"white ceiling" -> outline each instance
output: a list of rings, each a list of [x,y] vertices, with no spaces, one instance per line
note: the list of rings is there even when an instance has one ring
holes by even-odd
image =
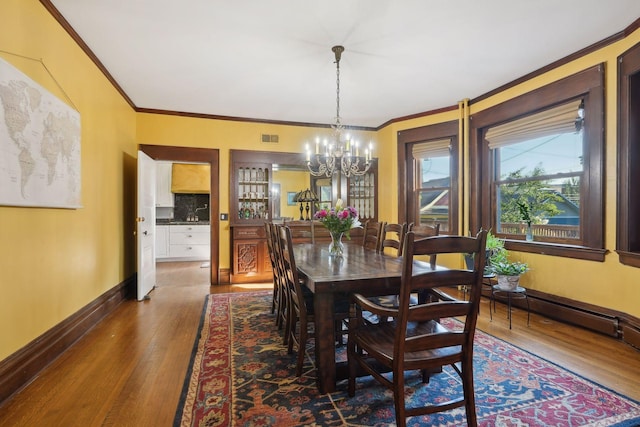
[[[377,127],[392,119],[455,105],[464,98],[472,99],[622,31],[640,17],[640,0],[625,0],[309,0],[50,0],[104,65],[136,107],[201,114],[308,123],[333,123],[336,110],[336,70],[331,47],[339,44],[345,47],[340,64],[340,109],[343,125]]]

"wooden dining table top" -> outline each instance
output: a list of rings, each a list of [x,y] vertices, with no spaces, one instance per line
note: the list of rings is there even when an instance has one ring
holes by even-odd
[[[402,259],[397,257],[382,254],[372,250],[366,249],[361,245],[351,242],[344,245],[345,249],[342,257],[330,257],[327,244],[294,244],[294,255],[299,274],[304,278],[309,289],[314,293],[335,292],[375,294],[394,293],[398,293],[402,268]],[[431,270],[430,263],[421,261],[414,261],[414,274],[420,274]]]

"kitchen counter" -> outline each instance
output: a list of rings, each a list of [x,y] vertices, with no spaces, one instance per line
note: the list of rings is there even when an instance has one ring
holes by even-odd
[[[184,221],[165,219],[157,219],[156,221],[156,225],[210,225],[210,221],[201,220],[199,221]]]

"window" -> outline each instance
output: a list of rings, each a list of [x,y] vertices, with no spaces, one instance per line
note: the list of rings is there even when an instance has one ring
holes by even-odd
[[[423,224],[433,226],[439,223],[441,233],[448,233],[449,227],[450,195],[451,177],[450,170],[451,158],[450,154],[451,144],[451,139],[414,144],[412,148],[412,156],[416,166],[415,171],[415,185],[413,193],[414,203],[413,222],[417,225]]]
[[[508,249],[603,261],[605,252],[604,245],[604,67],[599,65],[573,75],[475,114],[471,118],[470,138],[471,181],[470,222],[472,229],[485,228],[506,239]],[[522,211],[529,213],[534,240],[526,239],[527,227]]]
[[[458,121],[454,121],[402,131],[398,132],[399,166],[399,222],[429,225],[440,224],[440,233],[445,234],[457,234],[459,205],[457,173],[458,169]]]
[[[618,105],[619,122],[618,145],[618,181],[618,200],[617,239],[616,248],[621,263],[640,268],[640,224],[637,220],[640,216],[640,190],[637,185],[640,180],[640,134],[640,73],[640,45],[636,45],[620,56],[618,63],[618,84],[619,88]]]
[[[492,191],[496,200],[495,218],[496,232],[515,238],[525,238],[551,242],[570,242],[580,240],[580,219],[581,179],[584,171],[583,158],[583,112],[582,99],[571,102],[488,129],[485,136],[493,159],[495,175]]]

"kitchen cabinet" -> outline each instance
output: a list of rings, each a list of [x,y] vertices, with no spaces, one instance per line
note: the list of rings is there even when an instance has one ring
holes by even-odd
[[[169,257],[173,259],[178,258],[184,260],[208,260],[210,255],[210,225],[169,225]]]
[[[201,194],[210,194],[210,164],[192,164],[176,163],[174,162],[172,166],[171,181],[170,189],[174,193]]]
[[[156,207],[167,207],[174,208],[174,196],[171,189],[172,162],[160,161],[156,161]]]
[[[169,252],[169,225],[156,225],[155,230],[155,246],[156,258],[164,258],[168,256]]]

